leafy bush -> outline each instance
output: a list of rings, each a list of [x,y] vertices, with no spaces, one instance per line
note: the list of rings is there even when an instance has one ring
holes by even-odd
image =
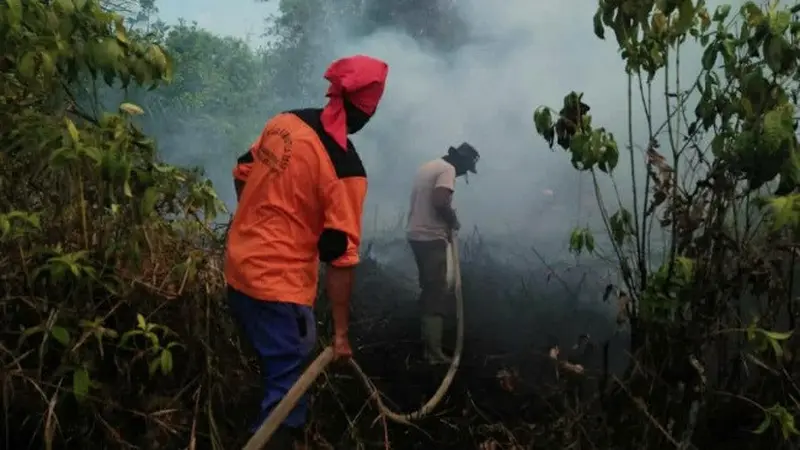
[[[781,435],[787,449],[796,444],[798,433],[793,417],[800,411],[796,354],[798,342],[792,335],[798,320],[795,258],[798,246],[798,216],[795,206],[800,168],[796,102],[800,87],[800,7],[784,8],[777,1],[764,8],[747,1],[735,15],[726,4],[709,13],[703,1],[623,2],[600,0],[594,19],[594,31],[601,40],[612,29],[624,61],[629,90],[627,154],[632,202],[602,196],[597,183],[603,177],[617,188],[621,146],[612,133],[594,123],[581,93],[568,93],[559,112],[545,106],[535,112],[535,127],[551,147],[556,143],[571,155],[572,166],[591,175],[610,241],[608,249],[619,263],[620,309],[630,322],[632,351],[637,361],[629,376],[633,398],[649,398],[645,412],[665,428],[652,427],[641,446],[670,445],[686,448],[708,423],[737,411],[736,424],[750,426],[758,434]],[[701,73],[687,82],[679,70],[686,53],[680,50],[696,45],[702,46]],[[594,251],[594,238],[585,230],[575,230],[570,241],[573,252]],[[649,140],[640,154],[633,138],[634,116],[644,114]],[[656,123],[652,95],[663,91],[666,121]],[[630,429],[622,418],[614,416],[615,429]],[[665,231],[666,242],[656,241],[654,231]]]
[[[76,447],[92,447],[102,441],[153,448],[167,444],[178,429],[205,430],[216,440],[210,399],[214,394],[219,359],[231,358],[239,367],[238,352],[211,352],[217,346],[231,347],[232,330],[214,329],[226,324],[220,311],[220,235],[209,224],[224,208],[208,182],[193,172],[159,162],[154,144],[134,123],[142,108],[123,102],[116,113],[83,111],[76,98],[98,81],[155,87],[171,79],[172,63],[160,46],[130,37],[120,16],[104,11],[96,0],[60,0],[52,2],[24,2],[12,0],[0,5],[0,27],[3,47],[0,122],[0,256],[2,279],[2,358],[6,424],[16,431],[5,435],[8,448],[24,448],[34,435],[50,447],[57,441]],[[190,423],[197,405],[202,405],[209,423]]]

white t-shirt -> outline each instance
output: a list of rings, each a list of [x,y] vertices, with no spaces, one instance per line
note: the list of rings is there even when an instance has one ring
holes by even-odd
[[[433,193],[435,188],[444,187],[454,191],[454,187],[456,175],[454,166],[443,159],[439,158],[421,165],[416,174],[410,200],[410,207],[406,230],[408,239],[422,241],[447,239],[448,226],[435,209],[433,202]]]

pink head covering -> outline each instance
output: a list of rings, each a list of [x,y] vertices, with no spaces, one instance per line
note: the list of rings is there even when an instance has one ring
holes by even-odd
[[[321,118],[324,129],[343,149],[347,150],[347,127],[343,99],[345,98],[360,110],[369,115],[373,115],[383,94],[388,73],[388,65],[383,61],[364,55],[358,55],[350,57],[342,58],[333,62],[326,71],[323,77],[331,82],[326,95],[330,100],[323,110]]]

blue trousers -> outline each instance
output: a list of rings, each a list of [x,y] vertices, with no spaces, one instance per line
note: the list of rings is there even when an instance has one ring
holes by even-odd
[[[316,338],[316,325],[313,308],[290,303],[275,301],[265,301],[252,298],[229,287],[228,292],[229,305],[235,319],[239,324],[245,336],[256,352],[260,363],[260,369],[264,393],[258,418],[251,428],[254,433],[301,375],[315,344]],[[299,429],[305,425],[308,409],[308,398],[304,395],[282,424],[293,429]]]

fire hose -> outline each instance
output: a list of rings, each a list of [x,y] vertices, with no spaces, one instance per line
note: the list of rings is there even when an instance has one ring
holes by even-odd
[[[379,390],[354,359],[349,359],[349,364],[358,375],[370,393],[371,398],[375,401],[381,415],[392,421],[402,424],[409,424],[430,414],[438,405],[444,397],[452,382],[459,366],[463,347],[464,321],[460,266],[457,241],[455,235],[447,248],[448,268],[448,284],[453,290],[456,300],[457,329],[456,346],[449,368],[434,395],[422,406],[418,410],[407,413],[402,413],[391,410],[383,401]],[[327,346],[304,372],[245,445],[243,450],[260,450],[269,440],[303,395],[311,386],[316,379],[334,359],[333,347]]]

